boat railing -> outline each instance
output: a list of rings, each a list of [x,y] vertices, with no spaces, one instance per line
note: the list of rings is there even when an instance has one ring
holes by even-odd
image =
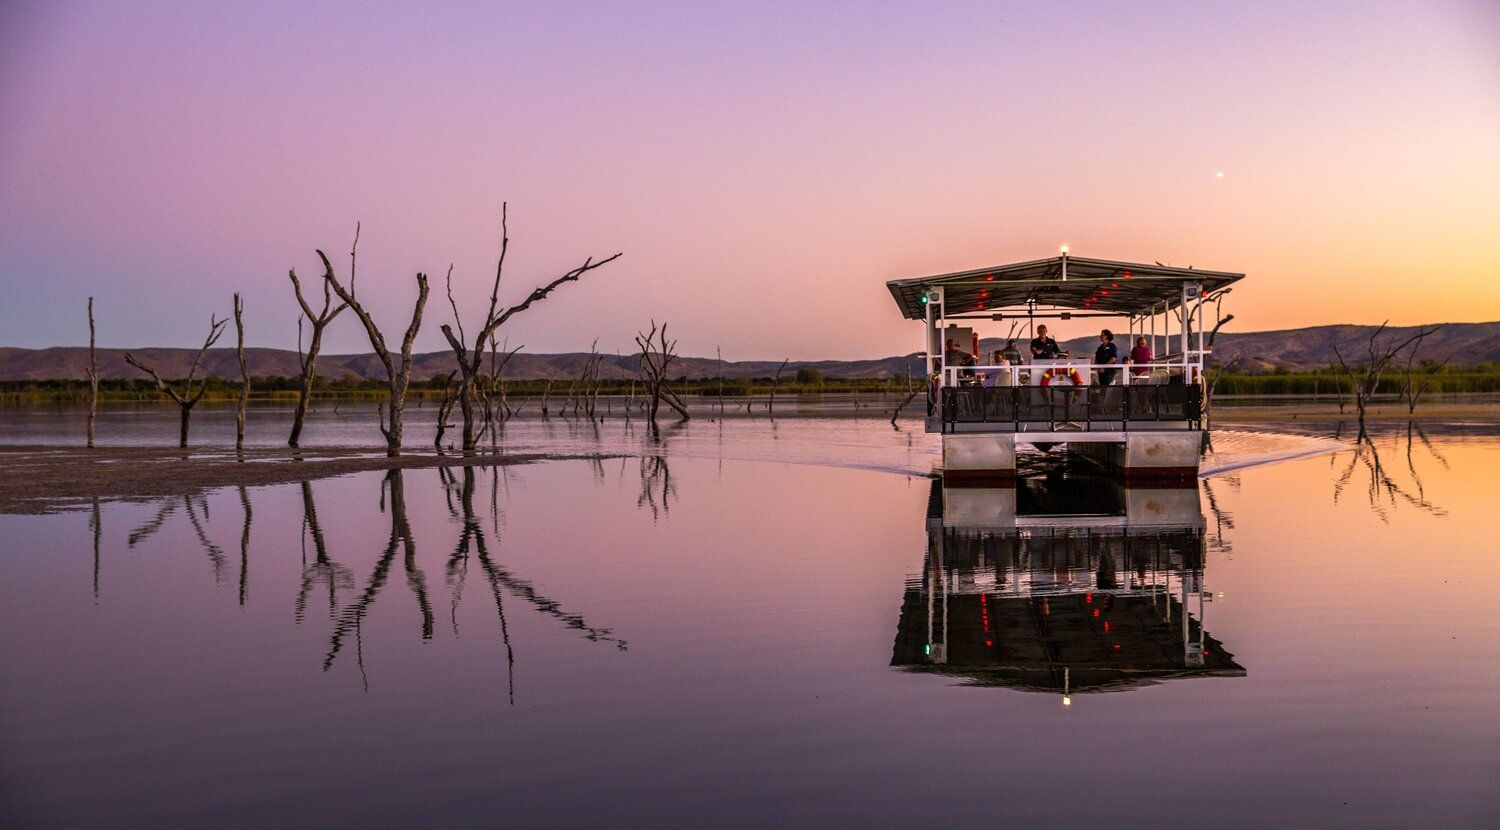
[[[1033,385],[1005,386],[958,385],[936,388],[928,414],[938,420],[942,433],[969,429],[997,429],[1001,431],[1116,430],[1177,428],[1201,429],[1202,409],[1202,386],[1179,382],[1119,384],[1104,386],[1074,385],[1045,386]]]

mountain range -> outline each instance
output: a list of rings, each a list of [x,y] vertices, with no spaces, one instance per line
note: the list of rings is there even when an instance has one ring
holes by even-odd
[[[1282,367],[1295,371],[1326,367],[1335,360],[1334,346],[1338,345],[1352,362],[1365,352],[1367,340],[1377,327],[1356,325],[1329,325],[1295,329],[1244,333],[1222,332],[1215,346],[1216,361],[1235,361],[1247,371],[1264,371]],[[38,349],[0,347],[0,381],[82,379],[87,377],[88,351],[86,347],[57,347]],[[1500,322],[1445,324],[1422,343],[1422,358],[1449,359],[1454,366],[1500,361]],[[185,377],[196,350],[183,348],[100,349],[97,354],[102,379],[145,377],[123,360],[127,350],[167,378]],[[920,361],[914,354],[866,360],[818,360],[786,362],[786,374],[808,366],[831,378],[882,378],[920,372]],[[504,374],[513,379],[576,378],[589,357],[585,352],[515,355]],[[781,360],[719,361],[712,358],[680,357],[672,366],[673,377],[771,377],[781,364]],[[318,373],[331,380],[352,376],[363,378],[383,377],[383,367],[373,353],[320,355]],[[246,348],[251,374],[263,376],[296,376],[301,362],[296,351],[266,348]],[[204,356],[201,372],[224,378],[237,378],[240,373],[233,348],[214,348]],[[425,379],[454,369],[451,351],[415,354],[413,378]],[[633,355],[604,355],[600,375],[603,379],[635,378]],[[1065,341],[1063,346],[1076,355],[1090,355],[1097,339],[1086,337]],[[1383,338],[1405,338],[1414,327],[1391,328]],[[1001,347],[1002,340],[985,338],[980,347],[987,353]],[[1129,348],[1120,336],[1121,352]]]

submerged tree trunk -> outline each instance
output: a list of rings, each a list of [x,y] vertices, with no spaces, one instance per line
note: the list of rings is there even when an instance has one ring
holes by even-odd
[[[86,440],[87,447],[92,448],[95,444],[95,426],[98,398],[99,381],[95,343],[95,326],[93,312],[93,297],[89,297],[87,305],[88,309],[89,337],[89,363],[88,376],[90,387],[89,406],[87,415]]]
[[[302,315],[312,324],[308,348],[305,355],[300,354],[301,319],[299,317],[299,357],[301,361],[301,376],[288,445],[294,448],[298,448],[312,389],[316,380],[316,361],[320,351],[322,334],[326,328],[349,304],[343,303],[335,307],[332,302],[331,287],[328,277],[332,269],[325,256],[322,260],[326,271],[323,285],[324,302],[321,310],[315,312],[309,303],[305,300],[300,283],[294,268],[288,271]],[[359,232],[357,227],[351,255],[351,288],[353,283],[353,274],[356,257]]]
[[[597,261],[590,257],[581,264],[548,283],[532,290],[525,300],[502,311],[498,304],[498,294],[508,247],[508,206],[502,204],[502,237],[497,265],[486,315],[470,349],[468,345],[451,287],[451,265],[447,275],[448,298],[454,314],[454,326],[444,324],[441,328],[454,353],[461,378],[459,402],[463,419],[463,449],[466,453],[475,451],[483,430],[476,427],[473,396],[476,391],[486,341],[493,342],[496,331],[511,317],[526,310],[565,283],[579,280],[583,275],[621,257],[620,253]]]
[[[243,305],[240,294],[234,293],[234,316],[237,332],[237,356],[241,374],[241,387],[236,406],[236,449],[243,448],[245,425],[246,407],[250,391],[250,378],[244,348],[244,328],[242,319]]]
[[[386,371],[389,391],[388,403],[390,426],[381,425],[389,457],[400,456],[404,423],[404,407],[412,369],[412,354],[415,338],[418,332],[429,293],[428,277],[423,273],[417,273],[418,294],[412,317],[401,344],[399,367],[387,346],[382,333],[368,312],[354,297],[354,270],[351,264],[350,286],[346,288],[339,282],[324,251],[317,252],[325,267],[325,282],[346,306],[352,309],[363,325],[373,348]],[[351,263],[355,255],[351,250]]]
[[[137,360],[132,354],[126,353],[123,358],[130,365],[148,374],[152,379],[160,392],[166,395],[181,408],[180,438],[179,446],[185,448],[188,444],[189,422],[193,406],[201,399],[207,388],[207,381],[202,381],[195,393],[193,385],[198,369],[207,350],[213,346],[222,334],[228,320],[218,320],[216,316],[212,316],[209,333],[194,359],[181,392],[168,385],[155,370]]]

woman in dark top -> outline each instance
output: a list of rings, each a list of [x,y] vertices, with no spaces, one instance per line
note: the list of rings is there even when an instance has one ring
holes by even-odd
[[[1117,348],[1114,343],[1113,334],[1109,329],[1101,330],[1100,339],[1100,344],[1096,349],[1094,357],[1094,363],[1099,365],[1118,364],[1119,358]],[[1097,372],[1100,386],[1110,386],[1119,369],[1098,369]]]

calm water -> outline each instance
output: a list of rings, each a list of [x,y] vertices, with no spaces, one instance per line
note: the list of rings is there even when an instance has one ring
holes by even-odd
[[[651,457],[355,476],[143,504],[104,504],[99,512],[0,518],[0,825],[692,825],[984,823],[1493,826],[1500,820],[1500,642],[1493,521],[1500,439],[1396,432],[1367,448],[1233,470],[1184,490],[1129,490],[1042,462],[1014,490],[944,490],[930,481],[931,442],[885,424],[788,420],[695,426],[667,437]],[[641,445],[609,421],[598,438],[562,426],[524,438],[557,446]],[[1257,439],[1228,435],[1231,451]]]

